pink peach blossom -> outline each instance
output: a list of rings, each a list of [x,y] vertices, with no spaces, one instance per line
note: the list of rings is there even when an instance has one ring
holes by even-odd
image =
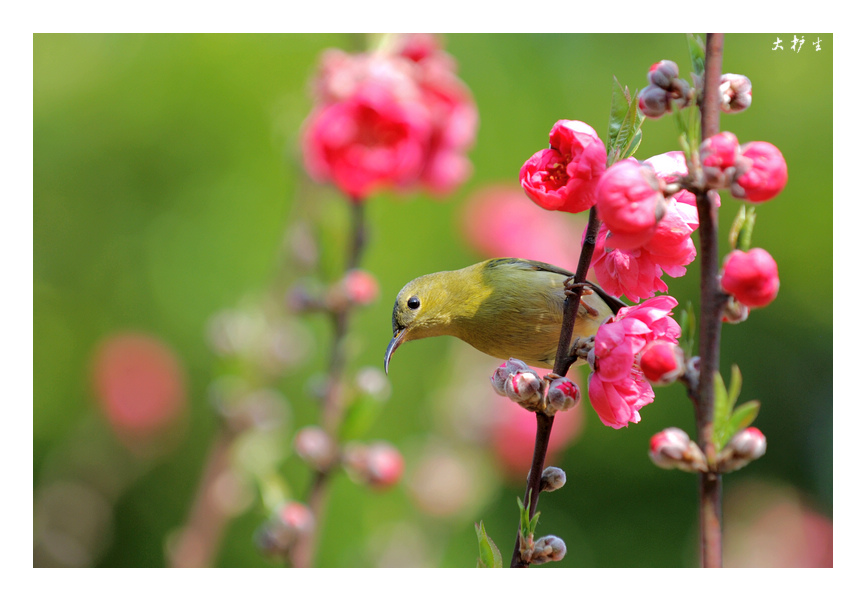
[[[661,190],[661,182],[650,166],[644,165],[633,159],[628,159],[619,162],[610,167],[600,179],[597,189],[597,209],[599,218],[608,228],[610,233],[607,243],[611,246],[627,250],[638,247],[649,241],[655,232],[666,208],[664,196]]]
[[[731,186],[731,192],[732,196],[754,202],[763,202],[771,199],[778,195],[785,186],[788,178],[787,165],[783,155],[779,149],[768,142],[759,141],[749,143],[741,148],[741,160],[735,181]]]
[[[537,152],[528,159],[520,170],[520,181],[528,197],[544,209],[575,213],[587,210],[595,204],[595,191],[606,164],[606,147],[592,127],[580,121],[560,120],[555,123],[549,135],[550,147]]]
[[[777,265],[774,259],[766,250],[759,248],[753,248],[747,252],[736,250],[729,254],[724,261],[721,279],[721,287],[743,305],[750,308],[756,308],[765,306],[774,300],[777,296],[780,284]]]

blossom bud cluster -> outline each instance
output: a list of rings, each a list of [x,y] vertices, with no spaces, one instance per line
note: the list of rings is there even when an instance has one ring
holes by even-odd
[[[703,141],[699,150],[706,186],[713,188],[729,188],[732,196],[754,203],[760,203],[771,199],[778,195],[786,185],[788,177],[786,161],[780,150],[772,144],[761,141],[751,142],[741,146],[733,132],[722,132]]]
[[[674,105],[681,109],[694,102],[698,94],[696,89],[702,86],[700,78],[696,78],[696,84],[693,88],[684,80],[678,78],[679,72],[677,63],[667,60],[663,60],[651,66],[647,74],[649,85],[638,92],[638,104],[642,113],[648,118],[659,118],[672,111]],[[743,111],[751,105],[752,93],[750,80],[745,75],[726,73],[720,77],[720,109],[727,113],[735,113]]]
[[[358,442],[347,443],[341,450],[336,441],[322,429],[316,426],[309,426],[300,430],[296,435],[294,442],[295,451],[302,460],[315,470],[324,472],[340,464],[344,467],[349,475],[356,481],[376,489],[385,489],[399,482],[403,472],[404,462],[399,451],[387,442],[378,441],[367,444]]]
[[[436,38],[419,34],[399,37],[388,48],[378,52],[349,54],[331,48],[323,54],[313,85],[315,107],[305,122],[302,138],[303,159],[307,170],[313,179],[333,184],[355,202],[361,202],[369,195],[383,189],[405,190],[419,185],[436,194],[449,193],[470,175],[471,165],[465,155],[474,142],[478,124],[477,108],[469,90],[457,76],[453,58],[441,49]]]
[[[665,469],[678,469],[689,472],[707,472],[708,468],[706,457],[696,443],[680,428],[670,427],[656,434],[650,439],[649,458],[658,466]],[[757,428],[749,427],[735,434],[718,455],[715,470],[722,473],[738,470],[766,453],[766,437]]]
[[[755,427],[749,427],[734,435],[719,455],[718,462],[718,468],[720,472],[728,472],[740,469],[752,461],[766,454],[767,442],[763,433]]]
[[[649,458],[658,466],[664,469],[678,469],[689,472],[699,472],[708,470],[705,456],[697,444],[689,438],[688,434],[679,428],[671,427],[656,434],[650,439]]]
[[[577,405],[580,399],[580,391],[575,383],[565,377],[557,377],[550,380],[545,393],[545,379],[542,378],[524,362],[513,358],[500,365],[491,377],[491,384],[498,394],[505,396],[530,411],[541,412],[551,415],[558,411],[566,411]]]
[[[694,91],[685,80],[679,79],[679,71],[678,66],[675,62],[668,60],[663,60],[651,66],[647,75],[649,85],[641,90],[638,95],[638,106],[644,115],[651,118],[658,118],[671,111],[674,105],[683,108],[694,98]]]

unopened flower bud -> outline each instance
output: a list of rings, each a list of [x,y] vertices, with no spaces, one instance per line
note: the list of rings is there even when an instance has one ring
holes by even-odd
[[[378,296],[378,284],[376,278],[369,272],[359,269],[352,269],[344,277],[341,283],[347,298],[351,303],[359,305],[366,305],[372,303]]]
[[[679,379],[685,371],[684,353],[678,345],[665,341],[656,341],[649,344],[642,353],[640,360],[640,368],[647,380],[654,385],[667,385]]]
[[[730,189],[732,196],[752,202],[764,202],[777,196],[786,185],[788,177],[786,160],[778,148],[768,142],[758,141],[749,143],[742,147],[735,180],[732,184]]]
[[[719,456],[719,470],[723,472],[738,470],[754,460],[759,458],[765,454],[767,446],[766,438],[761,431],[754,427],[749,427],[739,432],[732,437]]]
[[[700,148],[700,157],[707,184],[710,188],[726,188],[730,186],[736,174],[740,148],[737,138],[732,132],[722,132],[702,141]]]
[[[562,488],[566,482],[566,473],[560,468],[553,466],[549,466],[543,470],[541,478],[541,491],[553,491]]]
[[[665,216],[667,205],[661,189],[664,183],[655,173],[652,168],[633,159],[626,159],[616,163],[609,168],[600,179],[597,190],[597,207],[599,218],[609,227],[610,235],[605,244],[628,251],[642,245],[651,239],[655,232],[659,222]]]
[[[552,380],[548,387],[547,398],[548,405],[547,410],[548,414],[558,411],[566,411],[579,403],[580,399],[580,391],[576,384],[567,378],[563,377]]]
[[[532,410],[536,410],[543,399],[543,380],[532,369],[515,373],[510,376],[507,381],[505,387],[506,396],[526,408]]]
[[[526,363],[520,360],[512,358],[502,364],[496,369],[491,377],[491,384],[498,394],[506,397],[506,385],[511,375],[519,371],[525,371],[530,369]]]
[[[668,60],[663,60],[652,65],[647,74],[647,78],[649,83],[657,86],[665,90],[669,90],[673,81],[678,77],[679,73],[678,66],[675,62]]]
[[[759,248],[753,248],[748,251],[735,250],[727,256],[724,262],[721,280],[721,287],[743,305],[750,308],[756,308],[766,306],[776,298],[780,284],[777,264],[770,254],[766,250]]]
[[[749,78],[743,75],[729,73],[721,75],[720,84],[721,110],[727,113],[737,113],[746,109],[750,106],[752,98],[752,86]]]
[[[707,467],[705,457],[696,443],[690,440],[689,435],[679,428],[671,427],[656,434],[650,439],[649,458],[658,466],[664,469],[678,469],[691,472],[705,471]]]
[[[315,522],[315,518],[309,507],[299,502],[291,501],[280,507],[270,519],[258,529],[255,536],[257,544],[261,551],[269,555],[284,556],[301,536],[312,532]]]
[[[553,535],[547,535],[535,541],[530,560],[534,564],[541,564],[553,561],[559,561],[563,559],[567,551],[564,541],[558,537]]]
[[[669,105],[668,92],[665,90],[655,85],[649,85],[638,92],[638,107],[643,114],[649,118],[660,118],[668,111]]]
[[[343,454],[343,464],[350,476],[356,480],[377,489],[384,489],[392,486],[400,480],[404,467],[404,463],[401,453],[389,443],[383,441],[379,441],[367,445],[356,443],[347,444]]]
[[[294,441],[294,447],[299,456],[309,465],[318,471],[325,471],[336,461],[338,454],[337,446],[328,434],[322,429],[316,426],[311,426],[301,429],[296,435]]]

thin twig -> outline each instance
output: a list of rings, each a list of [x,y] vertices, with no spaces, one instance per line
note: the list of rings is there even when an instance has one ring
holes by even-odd
[[[715,398],[714,391],[714,379],[719,367],[722,310],[725,297],[719,288],[718,277],[718,214],[714,201],[715,192],[707,191],[697,195],[701,257],[701,299],[699,345],[700,367],[697,396],[695,407],[698,444],[704,452],[711,467],[715,465],[715,449],[712,441]],[[700,474],[699,489],[699,516],[701,536],[701,566],[706,567],[722,567],[721,515],[721,475],[712,472]],[[718,133],[720,108],[719,87],[721,73],[723,34],[707,34],[704,87],[701,111],[701,128],[702,140]]]
[[[541,412],[536,413],[537,425],[534,452],[524,497],[524,506],[528,507],[530,516],[535,515],[541,484],[541,478],[553,425],[554,417]],[[580,292],[575,295],[566,295],[563,313],[563,320],[553,373],[564,377],[575,360],[571,355],[571,341],[580,300]],[[587,275],[596,243],[599,222],[596,216],[596,210],[593,206],[589,212],[588,223],[579,261],[573,280],[576,284],[586,280]],[[528,567],[520,555],[520,530],[519,528],[510,567]]]
[[[348,331],[350,313],[353,306],[349,305],[335,311],[332,316],[334,325],[332,349],[325,391],[321,407],[321,422],[324,429],[333,439],[337,438],[344,415],[342,384],[346,361],[345,339]],[[312,531],[299,539],[290,551],[288,559],[289,565],[296,567],[311,567],[316,553],[330,480],[334,467],[330,467],[315,472],[306,502],[314,516],[314,526]],[[351,211],[351,226],[347,265],[347,271],[358,267],[366,242],[366,228],[362,201],[354,200],[350,203]]]

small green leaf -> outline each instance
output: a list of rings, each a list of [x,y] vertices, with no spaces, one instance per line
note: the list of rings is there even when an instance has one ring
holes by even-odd
[[[540,512],[536,512],[535,514],[530,521],[529,526],[529,530],[530,534],[534,534],[536,527],[540,517]]]
[[[720,441],[724,437],[731,410],[731,406],[728,399],[728,394],[724,382],[720,373],[716,372],[714,377],[715,401],[713,427],[713,440],[717,450],[722,448]]]
[[[737,401],[742,387],[742,376],[741,372],[736,364],[733,364],[731,370],[731,380],[728,389],[728,404],[729,402],[728,416],[730,416]]]
[[[492,568],[502,568],[502,557],[500,552],[494,542],[487,534],[482,521],[480,524],[476,523],[475,528],[479,546],[479,555],[477,567]]]
[[[731,435],[749,427],[755,421],[760,409],[760,401],[754,400],[741,404],[732,414],[729,423],[731,427]]]
[[[642,137],[640,128],[644,120],[638,109],[638,97],[632,97],[627,87],[622,87],[614,76],[614,82],[608,131],[607,154],[607,166],[631,156],[636,152],[640,144]]]
[[[703,40],[693,34],[686,34],[689,51],[692,67],[692,71],[702,78],[705,70],[705,45]]]

